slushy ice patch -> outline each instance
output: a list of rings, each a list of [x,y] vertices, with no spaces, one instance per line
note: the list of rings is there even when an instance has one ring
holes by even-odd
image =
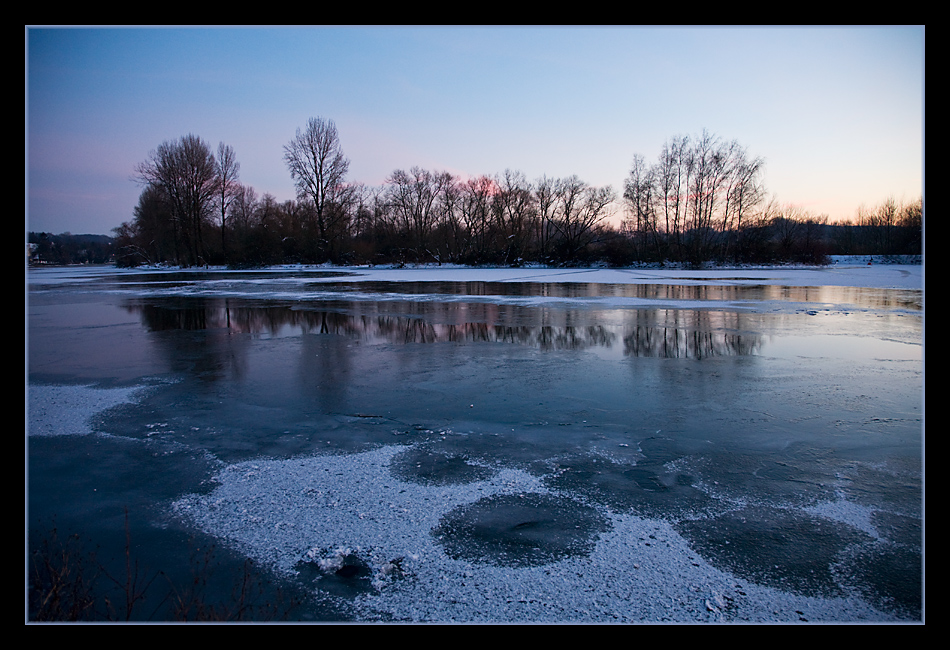
[[[564,458],[549,462],[544,480],[545,485],[552,489],[567,491],[606,505],[617,511],[648,517],[666,517],[673,513],[688,511],[703,511],[711,506],[712,499],[694,485],[698,480],[688,473],[651,460],[639,461],[635,464],[620,462],[593,453]]]
[[[495,473],[492,469],[473,464],[463,456],[444,452],[423,446],[408,449],[392,458],[391,473],[397,478],[422,485],[445,485],[464,484],[488,479]]]
[[[906,618],[919,619],[922,614],[922,555],[920,549],[883,541],[852,547],[843,552],[840,561],[833,568],[840,583],[883,611],[893,611]]]
[[[698,553],[719,568],[760,584],[811,596],[837,597],[845,595],[834,576],[833,567],[850,546],[871,542],[871,535],[849,525],[818,517],[802,512],[764,506],[752,506],[728,512],[713,518],[679,522],[675,527]]]
[[[488,496],[471,504],[460,506],[444,516],[433,534],[443,546],[450,557],[501,566],[532,566],[550,563],[568,557],[589,554],[594,548],[597,534],[609,530],[609,522],[597,510],[566,497],[535,493]]]

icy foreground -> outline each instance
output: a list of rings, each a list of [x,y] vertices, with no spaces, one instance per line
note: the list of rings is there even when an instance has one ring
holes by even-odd
[[[168,504],[169,515],[211,534],[286,579],[316,586],[321,597],[351,610],[355,620],[421,622],[883,622],[909,620],[887,605],[887,599],[866,589],[864,559],[843,552],[816,568],[827,573],[813,580],[787,575],[789,589],[767,580],[749,580],[709,563],[689,541],[691,527],[706,525],[702,506],[670,517],[637,516],[628,509],[609,506],[556,480],[578,468],[565,463],[546,478],[485,459],[464,458],[439,451],[464,445],[465,430],[427,430],[424,441],[381,446],[357,453],[307,454],[281,459],[266,457],[220,464],[210,492],[181,495]],[[638,284],[724,286],[754,285],[922,290],[923,266],[867,265],[865,260],[841,260],[833,267],[685,271],[656,269],[607,269],[333,268],[348,275],[326,279],[335,282],[453,282]],[[720,502],[719,521],[763,515],[797,526],[823,529],[855,547],[888,547],[891,543],[876,510],[829,488],[834,496],[809,505],[795,505],[764,495],[726,496],[712,483],[698,485],[697,491]],[[80,386],[29,386],[29,435],[92,434],[90,419],[113,406],[139,404],[153,387],[105,389]],[[165,295],[261,295],[248,288],[204,281],[157,289]],[[35,284],[82,283],[103,270],[46,270],[28,277]],[[477,296],[488,303],[546,304],[550,297]],[[779,302],[723,302],[728,310],[776,311]],[[598,297],[605,307],[653,304],[647,298]],[[280,286],[290,296],[319,289],[320,279],[311,278],[307,289]],[[399,300],[451,300],[445,294],[402,295]],[[271,290],[265,276],[280,277],[289,268],[262,270],[262,289]],[[121,275],[152,274],[156,269],[107,270]],[[623,461],[608,454],[592,461],[620,466]],[[591,298],[560,297],[555,301],[589,303]],[[692,469],[667,465],[669,477]],[[361,299],[386,300],[378,291]],[[696,308],[695,301],[681,301],[679,308]],[[781,308],[799,312],[807,307],[796,305]]]
[[[897,619],[878,611],[859,598],[806,597],[752,584],[716,569],[699,557],[667,522],[617,514],[609,515],[609,530],[599,534],[592,554],[531,566],[498,565],[448,557],[433,532],[443,517],[457,507],[503,495],[548,494],[538,480],[522,472],[504,470],[489,480],[461,486],[427,487],[396,481],[389,471],[390,461],[405,448],[390,447],[359,455],[248,462],[230,466],[218,478],[222,485],[205,497],[190,496],[173,504],[177,512],[234,543],[255,558],[289,574],[305,571],[332,577],[347,557],[358,558],[368,571],[365,592],[355,599],[356,609],[364,620],[491,622],[586,622],[590,623],[688,621],[877,621]]]

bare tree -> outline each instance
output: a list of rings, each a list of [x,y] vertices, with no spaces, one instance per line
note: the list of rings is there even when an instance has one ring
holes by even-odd
[[[134,210],[135,220],[135,229],[139,236],[140,253],[144,253],[142,257],[146,263],[153,261],[158,262],[176,258],[175,251],[176,244],[174,229],[174,220],[171,216],[171,211],[167,195],[162,187],[150,184],[144,189]]]
[[[226,224],[230,206],[240,190],[238,179],[240,165],[237,161],[233,147],[222,142],[218,146],[216,162],[216,170],[218,178],[218,186],[216,197],[220,214],[221,237],[222,253],[227,259]]]
[[[633,234],[636,251],[638,255],[643,255],[642,247],[648,238],[652,241],[652,245],[658,257],[662,256],[660,237],[658,229],[656,206],[657,190],[656,170],[647,166],[645,159],[642,155],[636,154],[634,158],[631,170],[625,183],[623,196],[629,217],[624,223],[625,229]]]
[[[491,204],[497,189],[494,179],[486,175],[470,178],[460,185],[460,192],[459,211],[461,222],[464,227],[467,244],[466,256],[471,261],[478,263],[486,262],[491,253]]]
[[[344,156],[340,143],[337,129],[333,121],[317,117],[309,120],[305,131],[297,130],[295,138],[284,147],[284,158],[297,189],[298,198],[310,200],[313,204],[318,236],[331,255],[333,251],[332,236],[340,231],[338,222],[346,217],[346,211],[339,209],[338,205],[349,190],[345,183],[350,161]]]
[[[174,224],[169,203],[162,187],[152,184],[145,186],[133,211],[134,219],[113,229],[116,234],[116,261],[119,266],[134,266],[177,259]]]
[[[610,215],[610,206],[615,199],[615,192],[609,185],[601,188],[592,187],[574,175],[558,181],[558,208],[556,212],[557,217],[552,222],[558,235],[557,245],[563,262],[576,260],[578,254],[593,241],[597,226]]]
[[[246,231],[250,228],[252,217],[257,205],[258,199],[257,193],[252,186],[243,185],[239,185],[230,207],[232,229]]]
[[[807,218],[807,213],[801,208],[792,204],[784,204],[773,218],[771,224],[781,252],[785,258],[791,256],[799,240],[803,225]]]
[[[464,228],[461,221],[462,185],[458,178],[450,174],[444,174],[444,182],[441,186],[435,207],[436,222],[432,238],[429,244],[429,252],[440,265],[443,261],[450,262],[457,262],[461,260],[465,244]]]
[[[693,166],[689,152],[690,142],[688,135],[672,139],[664,145],[657,164],[657,186],[662,202],[662,212],[668,247],[673,246],[677,255],[681,254],[682,237],[686,216],[686,209],[690,179]]]
[[[356,183],[351,185],[353,206],[354,206],[353,213],[351,220],[351,236],[357,239],[363,237],[372,232],[374,217],[373,213],[370,207],[374,190],[377,189],[366,185],[365,183]]]
[[[690,151],[691,185],[689,185],[690,217],[688,244],[688,259],[695,264],[708,260],[716,227],[717,218],[722,216],[718,211],[718,206],[723,193],[722,189],[730,175],[732,159],[728,144],[724,144],[715,136],[704,130]]]
[[[734,234],[735,244],[734,254],[736,261],[740,259],[744,253],[742,249],[743,243],[740,238],[742,233],[753,210],[762,203],[765,197],[765,193],[761,178],[765,163],[763,159],[759,157],[749,159],[743,149],[734,167],[733,178],[729,190],[727,206],[734,218],[731,222],[728,218],[724,221],[724,228],[729,227]]]
[[[530,240],[535,213],[534,199],[531,186],[522,172],[507,170],[494,182],[498,188],[494,203],[497,224],[500,231],[502,262],[506,264],[522,264]]]
[[[397,222],[402,235],[406,237],[409,244],[414,250],[417,260],[427,255],[437,259],[428,249],[430,236],[434,227],[439,221],[443,195],[456,180],[449,172],[433,172],[414,166],[409,172],[402,170],[395,170],[387,180],[387,202]]]
[[[535,182],[535,196],[538,232],[537,233],[538,257],[539,261],[547,261],[550,251],[550,243],[554,229],[553,225],[558,197],[557,187],[558,183],[557,179],[543,176]]]
[[[254,216],[258,206],[259,198],[256,191],[252,186],[239,184],[229,208],[229,229],[231,240],[230,261],[245,264],[249,262],[247,255],[248,251],[253,245],[252,241],[254,228]]]
[[[763,198],[761,176],[764,164],[761,158],[749,158],[745,150],[734,140],[726,142],[704,130],[698,137],[678,136],[665,142],[657,162],[650,166],[637,154],[625,185],[624,196],[630,220],[628,227],[634,232],[651,233],[658,257],[703,262],[717,254],[722,258],[726,255],[731,239],[735,240],[736,254],[740,253],[735,233],[741,230]]]
[[[217,177],[215,159],[208,144],[195,135],[186,135],[175,141],[166,141],[150,154],[146,161],[135,166],[136,180],[145,185],[152,185],[162,188],[170,204],[174,221],[176,240],[181,242],[183,251],[178,262],[182,264],[199,264],[206,260],[201,230],[209,216],[217,187]]]

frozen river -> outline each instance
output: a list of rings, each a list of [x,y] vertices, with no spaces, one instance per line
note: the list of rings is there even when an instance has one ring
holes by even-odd
[[[196,549],[216,547],[217,574],[206,597],[224,597],[248,557],[273,585],[296,597],[293,620],[476,622],[753,622],[918,621],[922,620],[923,299],[921,266],[840,266],[831,268],[711,271],[544,269],[363,269],[288,268],[249,272],[204,270],[30,269],[28,279],[28,530],[33,548],[51,526],[85,536],[106,562],[124,554],[126,515],[139,563],[170,578],[151,587],[136,616],[169,618],[163,598],[170,580],[188,582]]]

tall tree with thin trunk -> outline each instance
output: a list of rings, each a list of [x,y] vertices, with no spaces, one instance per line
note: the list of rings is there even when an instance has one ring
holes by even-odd
[[[550,252],[550,243],[554,230],[553,225],[558,199],[558,179],[544,175],[535,182],[535,194],[538,233],[537,231],[538,251],[538,261],[547,262]]]
[[[318,238],[328,256],[332,256],[334,249],[332,239],[341,233],[340,220],[345,218],[346,210],[337,209],[348,189],[345,183],[350,161],[344,156],[335,122],[317,116],[309,120],[305,130],[297,130],[295,138],[284,147],[284,158],[296,187],[298,198],[312,200]]]
[[[238,182],[238,176],[241,165],[237,162],[234,148],[221,142],[218,146],[216,162],[216,170],[218,178],[217,200],[220,213],[221,239],[222,253],[227,260],[228,254],[226,236],[227,219],[230,207],[241,188]]]

